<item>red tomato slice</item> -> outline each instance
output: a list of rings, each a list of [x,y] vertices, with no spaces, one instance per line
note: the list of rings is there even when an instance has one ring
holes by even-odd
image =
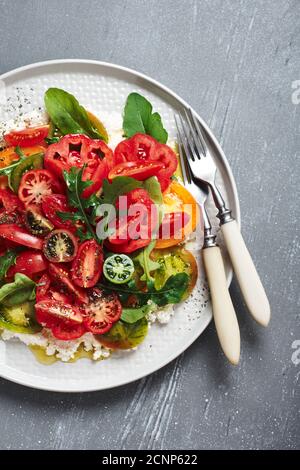
[[[33,274],[35,274],[46,270],[48,266],[48,262],[45,259],[42,253],[33,250],[29,250],[19,254],[16,259],[16,263],[10,267],[7,273],[7,277],[13,277],[17,273],[22,273],[26,275],[31,278]]]
[[[135,134],[134,136],[119,143],[115,150],[114,154],[115,162],[119,164],[126,162],[152,162],[161,163],[162,167],[159,171],[158,179],[160,180],[162,189],[164,191],[170,183],[170,178],[174,173],[178,165],[177,157],[174,151],[167,145],[158,143],[153,137],[142,134]]]
[[[142,246],[146,246],[151,238],[153,231],[157,225],[157,210],[156,206],[151,199],[147,191],[143,189],[135,189],[123,196],[127,202],[127,216],[120,216],[116,224],[116,231],[109,239],[110,244],[123,245],[127,242],[140,240],[144,243],[146,239],[146,244],[142,243]],[[120,214],[122,212],[121,201],[122,201],[120,197],[116,204]],[[132,245],[128,248],[133,251]],[[127,253],[131,251],[126,250]],[[119,250],[115,252],[120,252]]]
[[[169,238],[174,237],[175,233],[178,233],[182,234],[182,230],[188,223],[190,219],[190,215],[185,212],[173,212],[165,214],[161,225],[159,229],[159,239],[165,238]],[[182,238],[180,235],[180,241]]]
[[[43,326],[51,329],[53,336],[59,339],[64,340],[76,339],[83,335],[86,330],[84,326],[82,316],[78,308],[72,305],[60,301],[48,300],[43,300],[35,304],[36,315],[37,321]]]
[[[62,220],[57,214],[57,212],[65,212],[67,213],[74,212],[74,208],[69,207],[66,196],[59,194],[51,194],[43,197],[42,204],[42,208],[45,215],[52,223],[56,228],[67,228],[70,230],[75,230],[76,228],[73,223],[69,220]]]
[[[43,300],[52,300],[69,304],[73,304],[73,298],[69,295],[59,292],[50,287],[51,283],[51,279],[46,272],[37,282],[36,293],[36,302],[39,302]]]
[[[0,237],[3,237],[12,242],[26,246],[30,248],[41,250],[42,249],[43,241],[40,239],[28,233],[27,231],[15,224],[0,224]]]
[[[17,196],[9,189],[0,189],[0,208],[2,205],[7,212],[12,212],[18,210],[22,211],[24,210],[24,206]]]
[[[70,171],[71,167],[74,166],[81,168],[85,165],[83,173],[83,180],[90,180],[93,184],[83,191],[83,196],[87,197],[96,192],[101,188],[103,179],[107,177],[110,169],[113,167],[114,161],[113,153],[109,147],[101,140],[94,140],[84,135],[78,134],[70,134],[61,138],[59,142],[49,146],[46,152],[44,160],[46,168],[54,172],[58,177],[63,178],[63,170]]]
[[[122,307],[120,301],[115,293],[107,294],[102,290],[94,288],[89,295],[89,303],[81,307],[81,311],[83,316],[83,321],[87,330],[95,334],[102,334],[108,331],[116,321],[118,321],[122,312]]]
[[[94,240],[87,240],[80,245],[78,251],[77,255],[72,265],[72,281],[80,287],[87,288],[93,287],[98,281],[102,273],[103,263],[103,251],[101,246]]]
[[[48,171],[43,169],[37,170],[32,170],[25,173],[22,176],[18,192],[19,199],[26,205],[32,204],[36,205],[40,205],[42,202],[44,197],[60,190],[62,190],[61,186],[55,178],[52,173]]]
[[[111,180],[118,176],[127,176],[132,177],[140,181],[143,181],[148,178],[152,176],[159,176],[159,171],[163,168],[163,164],[159,162],[154,162],[150,161],[148,162],[125,162],[117,165],[109,172],[108,179]]]
[[[42,143],[47,136],[49,131],[49,125],[44,125],[44,126],[28,128],[20,131],[12,131],[4,135],[4,139],[8,145],[13,146],[27,147],[34,146],[40,143]]]
[[[62,267],[53,263],[49,263],[48,271],[52,280],[57,288],[64,293],[72,295],[82,303],[87,303],[88,299],[87,300],[87,295],[85,291],[79,287],[75,286],[70,279],[70,275],[66,268]]]
[[[140,239],[136,240],[131,240],[127,242],[120,244],[114,244],[110,242],[107,240],[104,242],[107,249],[115,253],[123,253],[125,254],[135,252],[135,251],[145,247],[148,246],[151,241],[151,239]]]

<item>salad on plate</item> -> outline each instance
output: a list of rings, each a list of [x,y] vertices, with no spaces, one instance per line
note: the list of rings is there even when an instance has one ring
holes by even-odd
[[[197,263],[193,255],[185,246],[195,231],[199,217],[196,201],[181,182],[176,147],[168,145],[168,136],[159,113],[153,111],[151,103],[139,93],[131,93],[127,98],[123,113],[123,138],[114,146],[103,123],[93,114],[84,108],[73,95],[59,88],[48,88],[44,97],[47,120],[40,125],[8,130],[2,135],[0,155],[0,333],[3,340],[17,339],[28,345],[42,362],[73,361],[81,357],[89,357],[95,360],[107,358],[113,351],[135,349],[145,338],[152,322],[167,323],[175,305],[186,300],[192,292],[197,280]]]

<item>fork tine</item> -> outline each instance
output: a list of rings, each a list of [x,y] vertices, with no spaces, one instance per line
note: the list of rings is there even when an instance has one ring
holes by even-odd
[[[180,127],[182,131],[181,136],[181,140],[183,144],[184,147],[187,160],[192,159],[192,160],[196,160],[201,158],[201,156],[198,152],[194,141],[193,144],[195,145],[191,145],[192,136],[190,134],[190,130],[188,125],[184,120],[181,114],[177,115],[179,116]]]
[[[202,130],[197,119],[196,119],[194,114],[191,109],[192,108],[188,108],[188,113],[190,117],[191,126],[197,134],[198,138],[198,142],[200,143],[201,147],[203,150],[204,155],[206,156],[207,152],[207,146],[205,138]]]
[[[191,182],[191,178],[188,166],[188,163],[184,154],[183,149],[184,148],[185,153],[186,151],[186,147],[184,144],[184,140],[182,132],[180,128],[179,120],[177,115],[174,115],[176,127],[177,129],[179,139],[178,144],[179,156],[181,169],[184,182]]]
[[[195,127],[195,122],[192,115],[191,110],[189,107],[188,110],[184,109],[185,117],[190,129],[191,133],[193,137],[194,143],[195,148],[197,149],[197,146],[200,147],[200,153],[201,151],[204,157],[206,154],[205,148],[202,143],[202,142],[199,138],[197,131],[197,129]]]

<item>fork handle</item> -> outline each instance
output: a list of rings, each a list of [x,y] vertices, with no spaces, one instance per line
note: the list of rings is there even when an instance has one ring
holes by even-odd
[[[251,314],[256,321],[263,326],[267,326],[270,319],[270,306],[265,291],[255,267],[252,259],[237,224],[235,220],[230,220],[232,221],[222,224],[221,228],[229,255],[244,298],[247,306]]]
[[[229,294],[223,261],[220,249],[218,246],[203,248],[203,259],[209,286],[211,295],[213,314],[216,328],[220,343],[224,353],[230,362],[234,365],[238,365],[240,354],[240,333],[238,323],[233,305]]]

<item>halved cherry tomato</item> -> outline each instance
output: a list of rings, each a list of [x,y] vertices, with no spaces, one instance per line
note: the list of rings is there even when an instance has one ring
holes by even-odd
[[[116,229],[113,235],[109,237],[108,242],[112,245],[122,245],[128,243],[125,253],[131,252],[135,246],[131,244],[131,241],[141,241],[142,246],[145,246],[150,243],[153,232],[157,225],[157,210],[156,206],[152,201],[147,191],[143,189],[135,189],[126,194],[123,198],[126,198],[126,204],[127,214],[122,215],[122,209],[121,205],[124,199],[119,198],[115,206],[119,209],[119,217],[116,224]],[[118,253],[121,251],[113,250],[113,251]]]
[[[45,126],[34,127],[25,129],[20,131],[14,130],[4,135],[4,139],[8,145],[14,146],[27,147],[36,145],[44,141],[48,134],[49,129],[49,125],[43,125]]]
[[[107,177],[110,169],[113,167],[114,161],[113,154],[110,148],[101,140],[94,140],[84,135],[78,134],[70,134],[61,138],[59,142],[49,146],[46,152],[44,161],[46,168],[54,172],[58,177],[63,178],[63,170],[70,171],[71,167],[75,166],[79,168],[85,167],[83,171],[83,181],[89,180],[94,183],[83,191],[83,197],[87,197],[96,192],[101,188],[103,179]]]
[[[178,165],[177,157],[174,151],[167,145],[158,143],[153,137],[143,134],[135,134],[134,136],[119,143],[116,148],[114,154],[116,164],[120,164],[126,162],[142,162],[146,163],[153,162],[158,162],[163,165],[159,172],[158,178],[161,183],[162,190],[164,191],[170,183],[170,178],[176,170]]]
[[[182,230],[182,236],[176,236],[176,238],[172,238],[157,240],[156,244],[156,248],[165,248],[176,245],[183,241],[186,237],[194,231],[200,219],[199,209],[194,198],[185,187],[176,181],[173,181],[167,191],[165,191],[163,195],[165,214],[176,212],[184,211],[190,218],[188,222]]]
[[[46,270],[48,266],[48,262],[45,259],[42,253],[33,250],[29,250],[21,253],[17,256],[15,264],[11,266],[7,272],[6,277],[13,277],[17,273],[22,273],[26,275],[31,278],[33,274],[35,274]]]
[[[44,197],[48,195],[52,194],[52,192],[58,192],[62,191],[61,185],[50,171],[42,169],[38,170],[32,170],[25,173],[22,176],[18,192],[19,199],[26,205],[30,204],[34,204],[38,205],[42,203]]]
[[[81,307],[81,311],[86,329],[94,334],[102,334],[108,331],[116,321],[118,321],[122,312],[122,307],[120,301],[115,293],[107,294],[103,291],[97,288],[95,288],[90,291],[88,304]]]
[[[40,207],[33,205],[28,205],[26,208],[26,212],[25,216],[26,226],[28,228],[29,232],[40,237],[44,237],[54,228],[52,223],[46,218],[45,218],[41,212]]]
[[[162,239],[167,238],[171,238],[169,237],[175,238],[175,234],[179,234],[181,240],[182,229],[186,226],[190,219],[190,215],[182,210],[178,212],[171,212],[165,214],[159,229],[159,238]]]
[[[69,262],[73,260],[77,254],[78,246],[77,240],[73,234],[69,230],[65,229],[56,229],[49,233],[49,235],[45,239],[43,245],[43,251],[45,256],[49,261],[57,263],[65,262]]]
[[[42,249],[43,241],[40,239],[30,234],[24,229],[15,224],[0,224],[0,237],[4,237],[6,239],[15,243],[23,245],[27,247],[40,250]]]
[[[56,265],[53,263],[49,263],[48,271],[51,278],[57,288],[64,293],[73,295],[82,303],[88,303],[87,293],[82,289],[74,285],[70,279],[70,274],[66,268],[60,265]]]
[[[77,255],[72,265],[72,279],[74,283],[80,287],[89,288],[94,286],[98,281],[102,273],[103,265],[103,252],[102,248],[96,241],[92,239],[84,242],[80,245],[78,250]]]
[[[52,194],[47,196],[43,197],[42,204],[42,208],[45,215],[53,224],[57,228],[67,228],[70,230],[74,230],[76,228],[72,222],[68,220],[62,220],[56,212],[65,212],[69,213],[74,212],[74,208],[71,208],[68,204],[66,196],[59,194]]]
[[[127,253],[132,253],[136,251],[149,245],[151,241],[151,238],[147,239],[130,240],[124,243],[120,244],[114,244],[109,241],[110,240],[105,240],[105,247],[110,251],[114,253],[126,254]]]
[[[85,333],[85,329],[82,316],[78,308],[72,305],[57,301],[51,300],[43,300],[35,304],[36,315],[37,321],[43,326],[51,329],[53,336],[62,340],[67,340],[79,338]]]
[[[148,161],[144,162],[140,162],[125,162],[117,165],[113,167],[113,169],[109,172],[108,179],[111,180],[118,176],[127,176],[132,177],[140,181],[142,181],[152,176],[159,176],[159,172],[163,167],[163,163],[157,162]]]
[[[70,296],[53,289],[50,285],[51,284],[51,280],[48,274],[44,273],[42,277],[38,280],[36,290],[36,302],[40,302],[42,300],[53,300],[66,303],[67,304],[72,304],[74,299]]]

